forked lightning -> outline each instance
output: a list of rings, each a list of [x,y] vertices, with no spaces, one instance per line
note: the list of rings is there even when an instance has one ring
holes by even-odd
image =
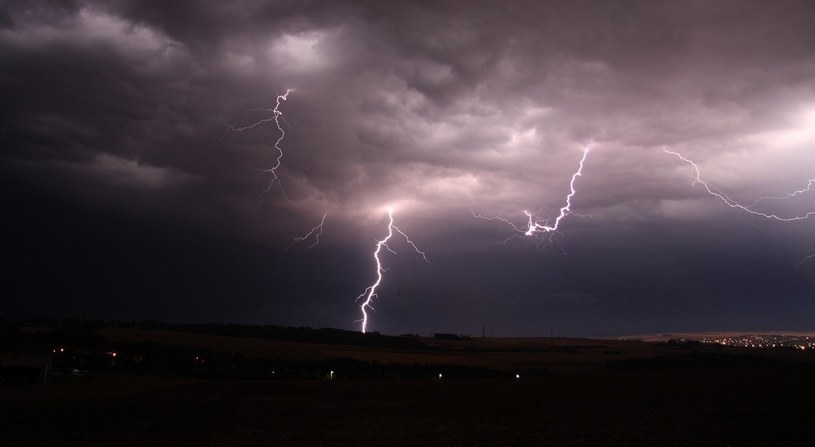
[[[563,219],[567,216],[574,214],[571,209],[572,205],[572,200],[577,191],[575,186],[577,178],[582,176],[585,162],[589,153],[589,148],[585,147],[577,170],[572,176],[570,182],[570,191],[566,197],[565,204],[561,207],[558,215],[550,225],[547,220],[534,215],[527,210],[523,210],[523,214],[527,217],[527,221],[524,226],[519,226],[508,220],[500,216],[486,217],[473,212],[474,217],[486,220],[503,222],[512,227],[515,233],[503,242],[506,243],[515,238],[520,236],[531,237],[539,237],[550,233],[557,232]]]
[[[380,256],[383,247],[392,253],[397,254],[387,245],[395,231],[403,236],[408,244],[427,262],[429,262],[425,253],[418,248],[403,231],[398,228],[394,223],[393,212],[393,208],[389,208],[388,213],[389,219],[388,232],[385,238],[377,241],[376,247],[373,256],[376,266],[376,278],[375,282],[366,288],[364,292],[357,297],[355,301],[365,298],[359,307],[362,313],[361,324],[361,332],[366,334],[368,322],[368,309],[374,310],[372,303],[373,299],[377,297],[377,289],[381,284],[385,270],[383,267]]]
[[[692,167],[695,173],[695,178],[693,184],[701,184],[709,194],[724,202],[728,207],[741,210],[750,214],[777,221],[788,222],[805,220],[812,216],[815,216],[815,211],[809,211],[805,213],[788,217],[783,217],[776,214],[757,211],[751,207],[756,206],[760,201],[772,199],[779,200],[790,199],[805,193],[810,192],[815,182],[815,178],[811,178],[808,182],[806,187],[782,196],[767,196],[759,198],[749,205],[745,205],[733,199],[717,188],[711,185],[701,178],[701,174],[699,168],[693,161],[674,151],[664,150],[665,153],[675,156],[688,165]],[[808,255],[794,266],[799,267],[810,259],[815,258],[815,255]]]
[[[738,202],[717,188],[712,186],[701,178],[701,174],[697,165],[692,161],[680,154],[669,150],[664,150],[664,152],[675,156],[685,163],[691,166],[695,172],[695,179],[693,184],[701,184],[706,190],[711,195],[718,198],[728,206],[735,209],[739,209],[748,213],[769,219],[786,222],[804,220],[815,215],[815,211],[810,211],[800,215],[788,217],[781,217],[776,214],[760,212]],[[810,180],[808,188],[794,192],[782,197],[762,197],[754,203],[764,199],[779,199],[790,198],[810,190],[813,180]]]
[[[312,228],[312,229],[302,236],[294,237],[291,243],[287,248],[290,248],[297,243],[306,241],[313,237],[313,241],[308,247],[309,250],[315,246],[319,244],[322,234],[323,228],[327,214],[324,214],[319,224]]]
[[[284,197],[288,200],[288,198],[276,170],[281,166],[281,162],[283,155],[283,151],[279,144],[284,140],[286,134],[279,122],[284,113],[280,111],[281,101],[286,101],[289,94],[294,90],[288,88],[283,95],[277,95],[274,109],[262,109],[261,111],[271,113],[271,115],[256,122],[250,125],[242,127],[236,127],[227,123],[226,126],[233,132],[240,132],[248,130],[269,122],[274,122],[280,134],[273,146],[277,152],[275,162],[273,167],[261,170],[263,173],[268,174],[271,178],[263,193],[265,194],[269,192],[276,183]]]

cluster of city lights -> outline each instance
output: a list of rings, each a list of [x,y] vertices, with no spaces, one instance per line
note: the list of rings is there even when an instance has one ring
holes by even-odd
[[[791,348],[801,350],[810,350],[815,349],[815,337],[805,336],[781,335],[744,335],[742,336],[721,337],[703,338],[699,340],[702,343],[736,347],[753,348],[761,348],[765,349],[772,348]]]

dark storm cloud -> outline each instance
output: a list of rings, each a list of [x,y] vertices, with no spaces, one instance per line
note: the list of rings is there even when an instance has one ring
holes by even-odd
[[[0,161],[18,234],[56,231],[69,252],[90,237],[116,257],[132,257],[127,268],[108,272],[126,284],[136,283],[124,272],[150,269],[161,253],[186,252],[190,257],[172,257],[144,279],[138,298],[115,287],[94,289],[87,306],[109,299],[158,318],[179,318],[198,294],[204,299],[194,318],[239,318],[265,322],[349,326],[356,317],[353,299],[371,278],[369,251],[383,232],[385,206],[396,205],[398,222],[431,256],[432,265],[410,261],[403,246],[389,281],[375,326],[387,331],[469,330],[492,318],[506,332],[545,333],[549,326],[569,326],[575,334],[658,329],[717,329],[716,320],[734,327],[800,325],[791,315],[813,315],[811,265],[791,266],[815,249],[811,222],[777,223],[736,212],[692,185],[693,170],[662,150],[676,150],[698,162],[705,177],[733,197],[746,202],[799,189],[815,174],[815,8],[808,2],[674,2],[602,1],[550,2],[251,2],[20,2],[0,8]],[[471,211],[523,222],[523,208],[553,217],[561,205],[585,145],[592,148],[574,200],[576,215],[565,219],[561,233],[543,252],[524,240],[496,245],[511,235],[507,226],[472,218]],[[286,136],[280,176],[291,202],[275,189],[257,200],[268,179],[258,172],[273,165],[276,130],[272,124],[233,134],[224,124],[243,126],[268,116],[277,94],[295,88],[282,106]],[[58,226],[54,210],[79,222],[137,222],[132,230],[163,248],[133,256],[114,242],[129,235],[103,224]],[[303,233],[328,214],[322,245],[308,253],[279,251],[294,235]],[[761,205],[790,217],[813,208],[811,196]],[[211,264],[203,284],[178,271],[186,261],[227,256]],[[11,291],[35,301],[51,288],[23,293],[19,280]],[[79,300],[82,281],[76,280],[71,300]],[[90,261],[86,270],[109,271]],[[54,204],[24,206],[28,199]],[[25,237],[16,250],[27,252]]]

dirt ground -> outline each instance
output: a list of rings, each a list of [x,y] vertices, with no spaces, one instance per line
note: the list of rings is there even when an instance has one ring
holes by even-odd
[[[364,446],[505,446],[528,445],[551,446],[686,446],[803,446],[815,444],[815,370],[812,365],[783,365],[568,374],[555,374],[541,378],[450,380],[400,380],[202,381],[186,378],[133,376],[88,377],[42,387],[0,389],[0,432],[5,446]]]

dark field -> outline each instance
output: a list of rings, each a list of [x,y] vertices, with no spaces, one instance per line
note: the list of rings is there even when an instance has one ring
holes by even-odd
[[[695,344],[549,338],[448,340],[324,333],[307,330],[250,329],[265,337],[217,335],[199,332],[108,328],[94,329],[83,337],[64,331],[40,335],[42,341],[70,341],[65,350],[86,352],[88,374],[52,376],[49,385],[15,384],[0,385],[0,446],[417,446],[498,446],[531,445],[554,446],[806,446],[815,445],[815,360],[810,352],[776,350],[750,351]],[[87,354],[94,349],[101,352],[119,351],[115,360],[98,367],[98,358]],[[218,334],[247,328],[211,327]],[[329,381],[328,369],[337,370]]]
[[[703,368],[699,369],[552,375],[544,378],[449,380],[223,381],[146,377],[95,377],[68,384],[6,390],[0,418],[3,445],[221,446],[470,445],[752,445],[760,446],[813,445],[815,437],[815,369],[800,367]]]

